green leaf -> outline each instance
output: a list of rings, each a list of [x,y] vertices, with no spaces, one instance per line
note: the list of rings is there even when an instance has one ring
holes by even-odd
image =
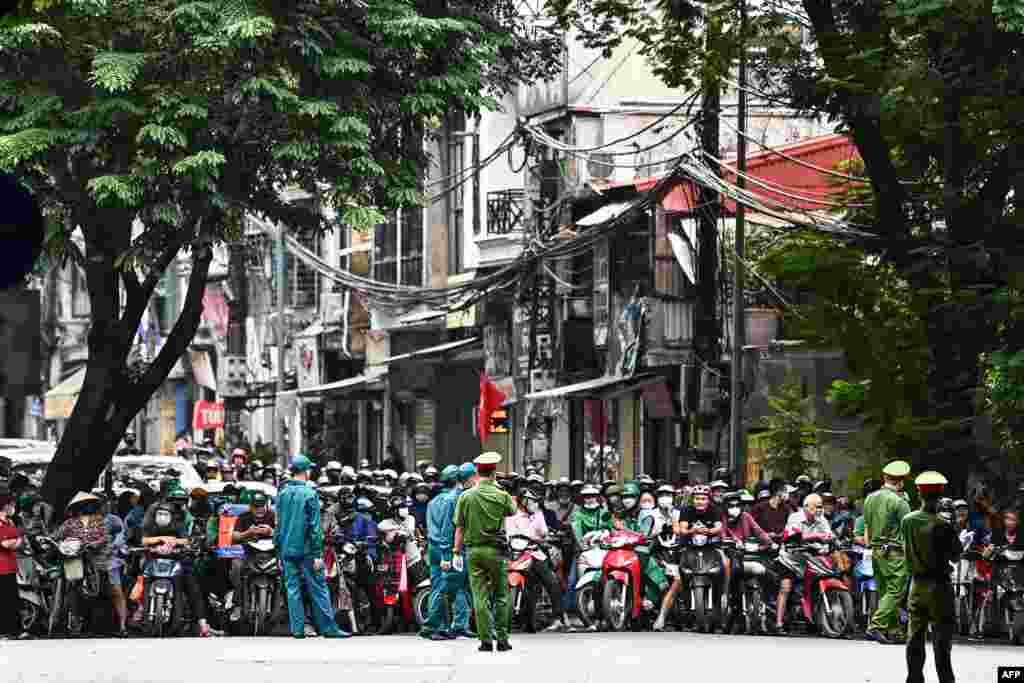
[[[354,206],[349,206],[342,211],[341,218],[342,224],[348,226],[353,229],[363,231],[371,229],[385,222],[387,217],[374,207]]]
[[[33,157],[49,150],[66,136],[66,131],[50,129],[33,128],[21,131],[10,135],[0,136],[0,168],[11,169]]]
[[[169,126],[162,126],[154,124],[147,124],[141,128],[136,137],[136,141],[140,143],[150,142],[158,145],[166,149],[183,148],[187,146],[188,142],[187,138],[184,133],[177,129]]]
[[[234,22],[225,27],[225,33],[233,39],[248,40],[252,40],[262,37],[272,35],[276,28],[273,20],[268,17],[262,16],[257,16]]]
[[[340,116],[333,121],[330,130],[332,134],[358,136],[362,138],[368,138],[370,135],[370,128],[364,121],[354,116]]]
[[[193,174],[197,173],[215,175],[219,174],[220,167],[226,164],[226,158],[222,153],[212,150],[203,150],[178,161],[172,168],[173,172],[178,175]]]
[[[315,118],[320,117],[331,117],[336,115],[338,111],[338,107],[335,103],[326,101],[312,101],[310,102],[304,102],[300,107],[300,113],[307,116]]]
[[[140,178],[129,175],[107,175],[93,178],[87,182],[86,187],[99,206],[108,207],[120,206],[125,207],[131,207],[140,205],[143,197],[143,186]]]
[[[321,68],[324,74],[332,77],[345,76],[358,76],[370,74],[372,71],[372,66],[365,60],[349,57],[333,57],[324,60]]]
[[[90,82],[111,92],[121,92],[130,90],[146,62],[148,55],[139,53],[109,52],[101,52],[94,57]]]

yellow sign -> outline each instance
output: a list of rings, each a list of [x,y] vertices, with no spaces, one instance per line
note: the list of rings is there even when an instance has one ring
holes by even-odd
[[[446,316],[446,325],[447,329],[454,329],[472,327],[476,326],[476,306],[472,305],[467,308],[448,313]]]

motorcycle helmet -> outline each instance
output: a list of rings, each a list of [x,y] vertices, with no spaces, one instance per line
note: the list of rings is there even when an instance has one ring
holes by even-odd
[[[346,485],[339,486],[337,493],[337,498],[339,509],[343,509],[347,511],[352,509],[356,500],[355,487]]]
[[[798,489],[800,488],[810,492],[812,488],[812,481],[808,475],[801,475],[796,478],[795,483]]]
[[[368,498],[364,497],[360,497],[356,500],[355,505],[356,511],[366,514],[372,514],[374,507],[374,503]]]
[[[538,486],[542,487],[545,485],[545,481],[543,477],[536,473],[531,473],[526,477],[526,481],[527,485],[531,487]]]
[[[458,467],[454,465],[445,466],[440,475],[440,481],[445,484],[448,484],[457,480],[458,472]]]
[[[340,473],[343,469],[341,463],[337,461],[329,461],[325,467],[325,471],[330,472],[336,471]]]
[[[958,499],[953,502],[954,509],[962,509],[969,508],[967,501],[962,499]]]
[[[385,479],[384,475],[383,470],[378,469],[372,471],[372,481],[374,485],[383,486],[385,485]]]
[[[562,506],[568,506],[573,501],[573,491],[571,483],[567,479],[556,481],[554,487],[555,497]]]
[[[756,501],[753,495],[749,491],[745,490],[741,490],[739,493],[741,503],[745,510],[752,508]]]
[[[370,470],[366,469],[361,469],[356,475],[356,480],[358,484],[372,484],[373,480],[373,474]]]
[[[946,521],[951,523],[953,521],[955,514],[955,506],[954,502],[951,498],[945,497],[938,502],[938,515]]]
[[[757,497],[758,501],[765,500],[771,497],[771,491],[767,488],[760,491]]]
[[[617,512],[622,509],[622,503],[623,487],[617,484],[614,484],[606,489],[605,496],[610,509]]]
[[[423,477],[417,472],[408,473],[408,478],[407,482],[410,486],[418,482],[424,482]]]
[[[425,482],[432,483],[438,481],[439,477],[439,473],[436,467],[430,465],[424,470],[423,477]]]
[[[725,467],[720,467],[715,469],[712,473],[712,480],[720,480],[728,483],[731,479],[731,473],[729,469]]]
[[[541,507],[541,498],[537,493],[526,487],[519,497],[519,499],[530,514],[540,511]]]
[[[653,493],[657,487],[655,480],[649,474],[642,474],[636,479],[641,493]]]
[[[667,484],[658,487],[656,490],[656,499],[658,506],[663,509],[670,509],[673,505],[675,497],[675,491],[673,487]]]
[[[600,506],[600,498],[601,492],[595,485],[584,485],[580,491],[580,495],[583,507],[588,510],[597,510]]]
[[[325,473],[318,478],[316,482],[317,486],[327,486],[331,484],[331,481],[327,474]]]
[[[431,484],[424,482],[418,482],[413,488],[413,494],[417,503],[424,503],[428,502],[431,496],[432,488]]]
[[[570,483],[570,487],[574,495],[578,495],[584,486],[584,482],[581,480],[574,480]]]
[[[377,526],[378,535],[387,536],[401,530],[400,525],[392,519],[383,519]]]
[[[706,485],[697,485],[692,488],[691,494],[693,497],[693,503],[695,508],[699,510],[707,509],[707,506],[710,505],[711,488]],[[703,505],[699,505],[697,499],[702,498]]]
[[[394,486],[398,479],[397,472],[393,469],[388,469],[383,470],[382,475],[388,486]]]

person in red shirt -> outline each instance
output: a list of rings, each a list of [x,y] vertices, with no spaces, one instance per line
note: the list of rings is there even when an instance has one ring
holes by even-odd
[[[15,498],[7,491],[0,493],[0,607],[0,637],[18,637],[21,631],[20,627],[19,598],[17,579],[17,559],[16,552],[22,541],[21,533],[13,519],[15,512]]]

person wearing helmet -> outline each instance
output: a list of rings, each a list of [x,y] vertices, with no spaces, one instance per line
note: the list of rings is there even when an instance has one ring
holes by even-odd
[[[433,484],[439,482],[439,471],[432,465],[428,465],[425,469],[422,475],[426,483]]]
[[[308,595],[313,621],[321,636],[327,638],[343,638],[351,635],[338,628],[331,605],[323,566],[324,544],[319,501],[315,491],[308,483],[313,464],[307,456],[300,454],[292,458],[290,465],[292,477],[285,482],[277,499],[277,523],[274,529],[273,538],[283,569],[287,593],[289,628],[293,638],[305,638],[306,611],[303,599],[304,592]]]
[[[864,504],[865,539],[872,550],[872,564],[879,598],[878,604],[865,635],[866,639],[885,644],[903,641],[903,635],[899,615],[899,608],[905,597],[907,580],[902,542],[900,535],[900,521],[911,512],[908,502],[902,495],[904,479],[910,474],[910,465],[903,461],[893,461],[882,470],[884,486],[868,497]]]
[[[339,485],[344,485],[355,486],[358,482],[357,474],[354,468],[350,466],[344,466],[339,473]]]
[[[582,487],[580,491],[579,505],[575,506],[570,516],[568,525],[572,532],[573,551],[565,557],[576,557],[581,551],[587,549],[584,540],[588,533],[599,531],[607,531],[613,528],[611,514],[602,506],[600,489],[592,484],[587,484]],[[575,604],[575,588],[577,581],[577,562],[569,562],[569,575],[567,584],[569,597],[567,601],[571,604]],[[576,616],[570,619],[573,626],[583,626]],[[596,623],[590,630],[596,630]]]
[[[908,630],[906,653],[908,683],[924,683],[925,645],[930,625],[931,629],[937,676],[940,683],[953,683],[954,675],[951,660],[951,650],[954,627],[955,600],[950,579],[950,566],[961,554],[962,546],[952,525],[939,516],[939,506],[947,481],[942,474],[932,471],[921,472],[915,482],[922,500],[920,509],[902,517],[899,535],[902,539],[907,570],[912,579],[907,600]]]
[[[724,495],[728,489],[728,484],[723,480],[715,480],[710,484],[711,494],[711,501],[714,506],[720,509],[722,508]]]
[[[382,462],[382,466],[385,471],[391,470],[396,480],[400,474],[405,473],[405,466],[402,458],[397,448],[392,444],[388,444],[385,450],[385,456]]]
[[[369,486],[373,484],[373,472],[368,469],[360,469],[356,476],[356,483],[360,486]]]
[[[569,524],[569,520],[574,509],[574,499],[570,483],[567,478],[563,478],[555,483],[553,488],[554,500],[554,506],[551,512],[553,511],[554,525],[549,525],[550,529],[556,531]]]
[[[405,539],[404,551],[406,560],[409,585],[416,586],[428,575],[419,543],[417,541],[417,527],[415,518],[411,513],[412,501],[401,489],[396,489],[389,500],[389,516],[400,528]]]
[[[424,531],[427,529],[427,508],[432,496],[432,485],[426,481],[416,483],[413,488],[413,503],[412,512],[415,519],[417,527]]]
[[[264,493],[256,491],[252,494],[249,500],[249,509],[238,516],[232,534],[232,544],[241,545],[273,537],[276,520],[275,513],[271,510],[268,497]],[[243,592],[242,572],[245,564],[244,560],[240,558],[231,559],[230,575],[231,583],[235,590],[234,609],[232,616],[232,621],[237,621],[242,615],[241,605],[245,604],[245,596]]]
[[[756,501],[753,495],[748,490],[744,489],[739,491],[741,506],[744,513],[751,514]]]
[[[720,481],[724,483],[727,490],[732,486],[732,472],[726,467],[718,467],[712,472],[711,481]]]
[[[192,520],[186,509],[188,496],[184,490],[176,486],[168,492],[165,502],[158,502],[147,510],[142,532],[142,546],[147,547],[167,547],[191,544]],[[206,619],[205,604],[191,560],[182,563],[182,571],[181,580],[198,625],[200,637],[210,637],[210,629]]]
[[[657,486],[655,481],[649,474],[642,474],[637,477],[637,482],[639,486],[641,493],[649,493],[653,494]]]
[[[540,544],[545,542],[549,531],[542,511],[540,496],[527,487],[519,498],[516,513],[505,518],[505,532],[510,539],[514,536],[526,536],[536,543]],[[535,580],[545,587],[551,602],[554,620],[545,630],[551,632],[563,631],[566,627],[563,606],[561,587],[550,565],[550,561],[546,558],[542,560],[536,559],[530,565],[530,572]]]
[[[760,540],[763,549],[774,545],[772,538],[759,526],[751,515],[743,510],[743,498],[741,492],[729,492],[723,498],[723,537],[741,544],[752,538]],[[731,613],[734,618],[741,613],[741,598],[739,589],[743,580],[743,565],[734,566],[729,557],[726,557],[723,565],[727,593],[732,607]],[[726,633],[731,632],[731,624],[724,629]]]
[[[341,485],[341,480],[342,466],[340,462],[336,461],[329,461],[325,467],[324,473],[330,485]]]

